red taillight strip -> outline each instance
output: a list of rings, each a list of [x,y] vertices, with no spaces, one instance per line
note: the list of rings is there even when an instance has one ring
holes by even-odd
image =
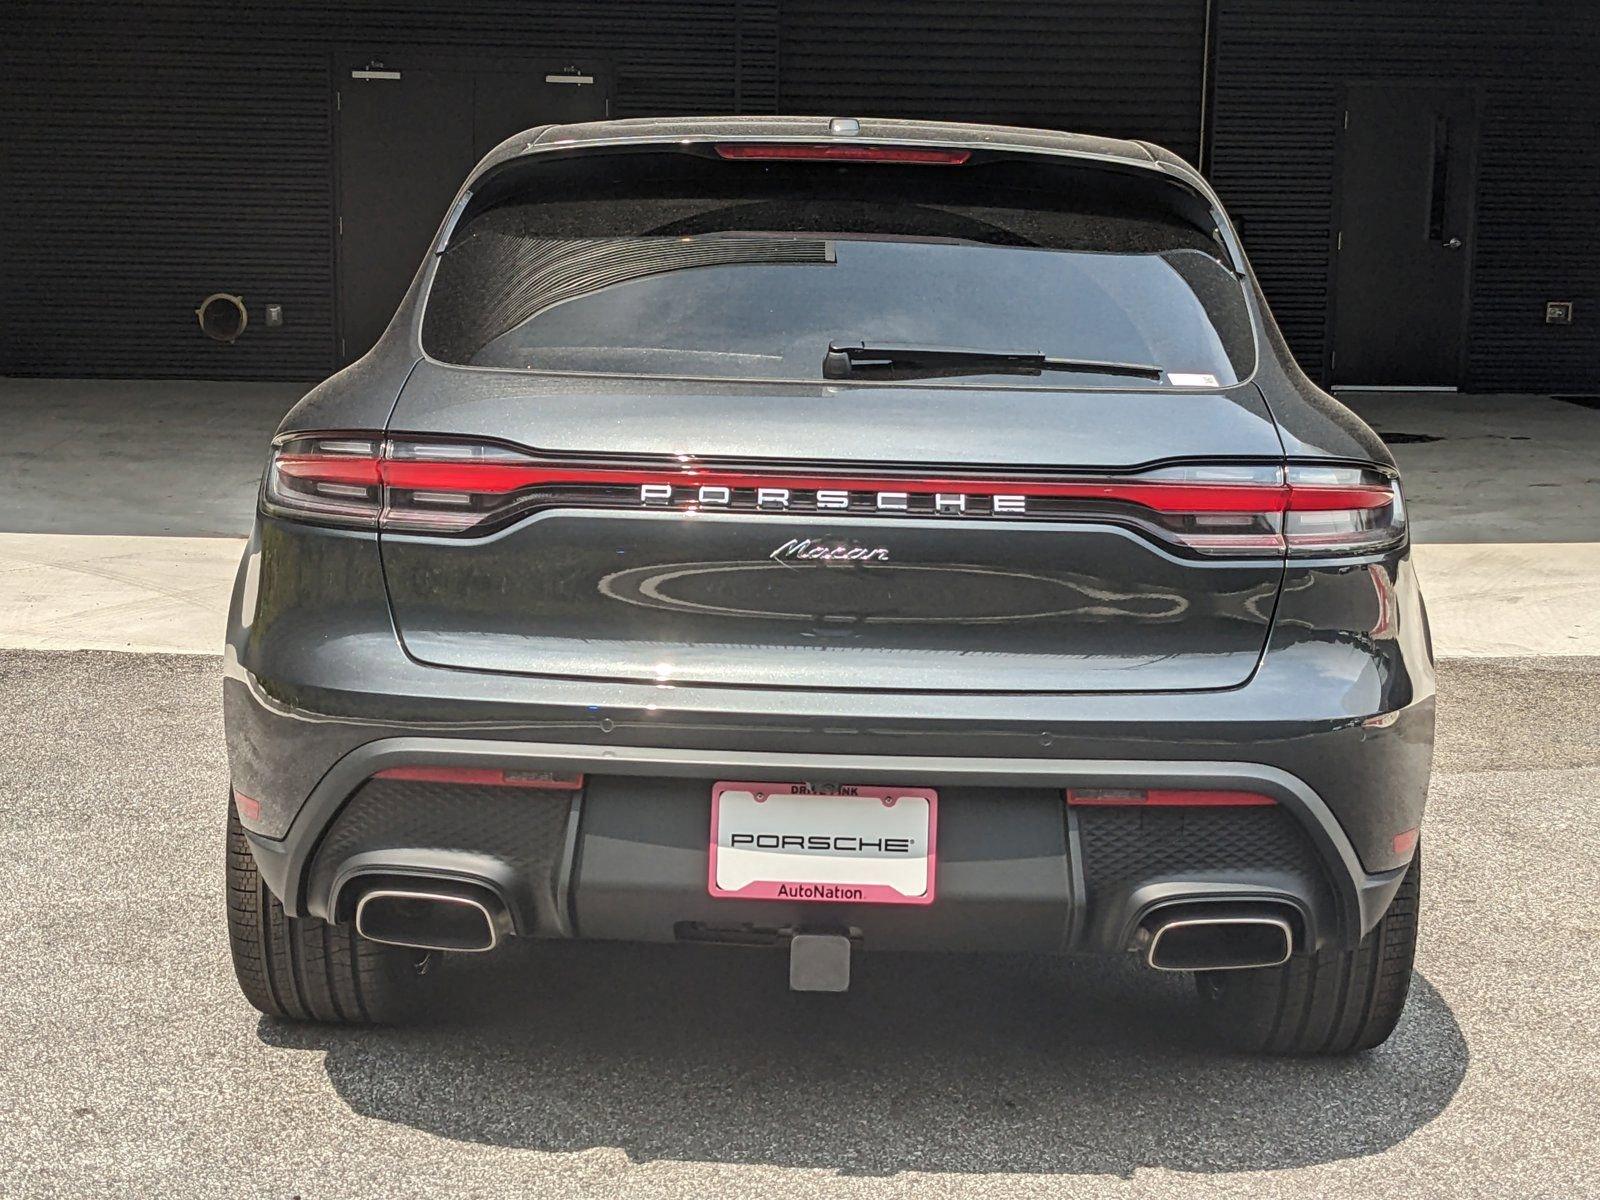
[[[690,468],[675,471],[632,468],[588,468],[490,462],[438,462],[322,456],[284,456],[277,461],[281,473],[294,478],[369,486],[381,483],[395,488],[500,495],[528,488],[553,485],[634,486],[654,484],[740,488],[836,489],[927,494],[949,493],[1006,494],[1133,503],[1161,513],[1279,513],[1285,511],[1325,511],[1380,508],[1393,500],[1387,488],[1368,486],[1322,486],[1141,480],[1095,480],[1043,481],[1019,479],[866,477],[736,472]]]
[[[501,464],[454,464],[397,461],[383,463],[383,479],[391,487],[425,490],[457,490],[485,494],[499,494],[532,487],[560,484],[630,486],[651,484],[745,488],[830,489],[929,494],[947,493],[998,494],[1126,501],[1164,512],[1280,512],[1290,490],[1280,485],[1094,481],[1048,481],[984,479],[815,476],[691,469],[668,471],[521,466]]]
[[[584,777],[580,774],[570,775],[534,770],[523,771],[486,768],[409,766],[382,769],[373,778],[407,781],[524,788],[548,790],[577,790],[583,786]]]
[[[1256,793],[1232,790],[1162,789],[1068,789],[1065,793],[1066,802],[1073,806],[1098,807],[1242,807],[1271,806],[1277,803],[1272,797]]]
[[[1296,512],[1365,510],[1382,508],[1394,502],[1394,495],[1388,487],[1372,485],[1316,485],[1290,484],[1287,510]]]
[[[967,162],[971,154],[970,150],[958,149],[850,144],[737,143],[718,143],[715,150],[720,157],[727,160],[768,160],[878,162],[935,165],[957,165]]]
[[[277,458],[274,463],[280,473],[291,478],[322,482],[344,483],[360,486],[377,486],[381,481],[381,461],[373,457],[326,455],[285,455]]]

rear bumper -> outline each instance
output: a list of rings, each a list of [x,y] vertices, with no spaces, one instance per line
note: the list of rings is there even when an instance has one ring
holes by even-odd
[[[674,686],[437,668],[411,660],[394,634],[373,538],[324,530],[290,548],[257,530],[239,576],[225,660],[224,703],[233,786],[260,805],[246,827],[265,879],[292,912],[333,913],[343,864],[312,867],[329,829],[367,779],[387,766],[439,763],[584,771],[592,784],[559,814],[559,845],[542,849],[539,886],[513,867],[524,847],[488,844],[466,872],[509,890],[519,932],[550,936],[661,938],[698,923],[781,924],[781,903],[713,900],[706,891],[709,786],[719,778],[933,786],[941,790],[938,901],[919,910],[846,914],[879,944],[956,948],[1115,949],[1147,886],[1273,888],[1304,909],[1317,941],[1350,944],[1381,915],[1411,855],[1396,836],[1420,826],[1432,757],[1434,681],[1423,607],[1409,560],[1297,566],[1287,573],[1268,645],[1253,676],[1241,687],[1199,693],[897,694]],[[1134,833],[1152,856],[1112,890],[1096,886],[1095,830],[1060,802],[1064,787],[1235,787],[1273,795],[1310,845],[1315,865],[1287,870],[1259,856],[1198,865],[1157,854],[1166,829]],[[394,831],[378,850],[441,850],[440,837],[411,843]],[[825,921],[829,905],[806,905],[791,920]]]
[[[1305,944],[1351,945],[1386,909],[1405,867],[1369,874],[1328,806],[1301,780],[1262,764],[1176,761],[1051,761],[811,754],[719,753],[409,736],[369,742],[334,764],[281,840],[249,835],[263,877],[291,911],[343,920],[364,877],[400,873],[480,881],[505,900],[519,935],[664,941],[687,938],[749,937],[820,925],[848,928],[872,946],[900,949],[1116,952],[1127,947],[1140,920],[1154,904],[1222,897],[1278,902],[1299,912]],[[710,780],[721,777],[849,783],[915,783],[942,789],[937,901],[926,909],[718,900],[706,891]],[[589,783],[574,793],[505,789],[498,809],[474,802],[472,820],[453,820],[443,797],[432,829],[412,797],[400,796],[361,812],[354,831],[337,821],[376,772],[402,764],[584,771]],[[1170,813],[1153,810],[1068,808],[1061,788],[1132,786],[1253,790],[1275,798],[1277,808]]]

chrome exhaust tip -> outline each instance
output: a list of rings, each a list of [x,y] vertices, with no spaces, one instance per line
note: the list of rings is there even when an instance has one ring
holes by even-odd
[[[1270,912],[1205,914],[1192,909],[1166,917],[1158,913],[1141,927],[1146,963],[1153,969],[1165,971],[1201,971],[1255,969],[1279,966],[1288,961],[1293,949],[1293,929],[1287,918]]]
[[[367,940],[418,949],[476,953],[492,950],[510,930],[510,919],[502,904],[489,893],[473,887],[442,884],[414,888],[391,884],[372,888],[360,895],[354,915],[356,932]]]

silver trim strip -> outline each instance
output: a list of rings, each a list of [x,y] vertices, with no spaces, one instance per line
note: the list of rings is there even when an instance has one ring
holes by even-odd
[[[1352,392],[1374,392],[1397,393],[1421,392],[1434,393],[1455,393],[1459,391],[1458,386],[1448,385],[1392,385],[1340,384],[1330,390],[1335,393]]]

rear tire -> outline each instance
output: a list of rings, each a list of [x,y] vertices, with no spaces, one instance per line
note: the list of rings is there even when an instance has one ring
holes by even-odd
[[[268,1016],[286,1020],[352,1024],[398,1023],[416,1013],[432,958],[424,953],[373,942],[358,936],[351,925],[333,925],[314,917],[290,917],[261,879],[234,805],[230,798],[227,840],[228,919],[233,966],[242,992],[253,1006]]]
[[[1408,996],[1417,939],[1421,852],[1419,848],[1387,912],[1354,950],[1335,950],[1296,956],[1277,969],[1196,972],[1197,986],[1210,1011],[1211,1022],[1223,1039],[1243,1049],[1274,1054],[1345,1055],[1377,1047],[1389,1037],[1398,1021]]]

